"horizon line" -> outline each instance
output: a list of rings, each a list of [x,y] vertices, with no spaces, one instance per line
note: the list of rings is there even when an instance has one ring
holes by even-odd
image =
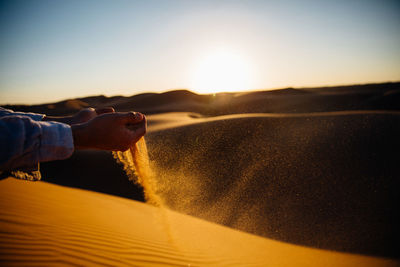
[[[252,89],[237,91],[227,91],[212,93],[207,93],[205,94],[199,93],[194,90],[187,88],[172,88],[164,90],[158,91],[144,91],[136,94],[130,95],[108,95],[104,94],[92,95],[80,96],[68,98],[65,98],[51,102],[30,103],[30,104],[17,102],[13,103],[0,103],[0,106],[36,106],[59,103],[64,101],[73,100],[77,100],[85,98],[96,97],[100,97],[102,96],[107,98],[118,97],[133,97],[138,95],[147,94],[162,94],[174,91],[188,91],[195,94],[200,95],[204,95],[231,94],[235,94],[255,92],[268,91],[274,91],[288,89],[320,89],[340,87],[364,86],[373,85],[393,84],[400,83],[400,80],[396,80],[392,81],[374,82],[359,83],[345,84],[341,84],[310,86],[287,86],[270,88],[256,89]]]

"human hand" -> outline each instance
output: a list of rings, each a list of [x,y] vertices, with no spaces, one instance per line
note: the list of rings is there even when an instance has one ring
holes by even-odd
[[[114,108],[110,107],[105,107],[107,108],[95,108],[97,109],[91,108],[86,108],[81,110],[77,113],[71,117],[71,124],[69,125],[83,123],[88,121],[99,115],[107,113],[113,113],[115,112]]]
[[[146,119],[143,114],[135,112],[112,112],[99,115],[84,123],[76,124],[71,126],[73,134],[75,148],[80,149],[97,149],[115,151],[124,151],[139,140],[146,132]]]
[[[71,116],[45,116],[43,120],[46,121],[55,121],[65,123],[70,125],[82,123],[86,122],[90,120],[99,115],[106,113],[112,113],[116,111],[111,107],[106,107],[104,108],[86,108],[81,110],[75,114]]]

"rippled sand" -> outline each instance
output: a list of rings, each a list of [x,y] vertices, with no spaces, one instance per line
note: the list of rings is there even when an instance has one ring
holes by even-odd
[[[94,265],[117,266],[396,266],[396,262],[390,260],[321,250],[292,245],[244,233],[165,209],[161,210],[146,204],[107,195],[54,185],[43,182],[28,182],[10,178],[0,181],[0,230],[0,261],[3,266],[26,266],[77,265],[90,266]]]

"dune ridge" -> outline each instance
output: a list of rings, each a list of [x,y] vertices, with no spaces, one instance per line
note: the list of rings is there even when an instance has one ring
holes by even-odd
[[[320,248],[377,255],[398,255],[394,245],[398,237],[396,229],[397,194],[399,166],[391,155],[400,149],[400,144],[397,137],[400,133],[400,113],[396,111],[339,111],[302,114],[240,114],[194,118],[192,114],[178,113],[150,115],[149,122],[154,116],[156,123],[150,124],[147,140],[158,193],[167,207],[174,210],[255,234],[276,239]]]
[[[65,100],[60,102],[37,105],[5,105],[5,107],[17,110],[44,113],[50,115],[64,115],[73,113],[84,107],[97,107],[112,106],[116,109],[122,111],[136,110],[146,114],[157,114],[171,112],[193,112],[209,116],[246,113],[301,113],[348,110],[400,110],[400,82],[387,83],[309,88],[286,88],[271,90],[201,95],[185,90],[177,90],[160,93],[145,93],[132,96],[117,96],[107,97],[103,95]]]
[[[302,114],[242,114],[226,115],[208,118],[185,113],[162,114],[149,116],[150,121],[154,119],[155,123],[150,125],[148,138],[150,142],[151,168],[146,149],[145,162],[125,163],[125,169],[132,168],[143,172],[128,172],[128,176],[136,174],[146,193],[146,181],[152,181],[152,194],[162,205],[171,209],[252,233],[281,240],[322,248],[369,253],[388,253],[395,255],[393,244],[397,237],[388,238],[390,232],[394,231],[396,221],[388,214],[382,213],[381,205],[391,205],[396,198],[392,193],[385,197],[385,204],[373,203],[376,193],[382,190],[378,187],[366,189],[358,181],[378,181],[373,166],[369,172],[366,168],[366,159],[373,165],[379,165],[378,156],[384,156],[380,161],[385,161],[385,180],[394,186],[398,167],[387,155],[376,155],[371,158],[358,159],[363,166],[357,171],[357,151],[362,151],[362,140],[354,155],[347,147],[357,139],[366,140],[372,145],[376,142],[395,151],[399,144],[396,137],[399,130],[398,123],[400,112],[384,111],[337,111]],[[325,160],[318,148],[313,148],[312,143],[327,146],[333,152]],[[336,164],[349,170],[324,173],[323,169],[334,169]],[[289,196],[285,202],[276,198],[276,190]],[[302,185],[297,181],[292,185],[291,179],[298,176],[307,178]],[[378,129],[383,131],[387,144],[382,143],[383,139],[375,134]],[[305,157],[309,165],[296,166],[304,161],[291,154]],[[363,191],[353,201],[349,197],[357,190]],[[390,227],[384,230],[380,229],[382,220]],[[372,152],[368,146],[365,153],[367,157]],[[353,165],[346,165],[342,160],[352,161]],[[140,154],[133,150],[131,159]],[[292,174],[285,164],[296,171]],[[384,126],[392,131],[388,136]],[[346,179],[353,179],[357,182],[352,184]],[[321,137],[330,141],[321,143]],[[308,182],[313,189],[306,189]],[[310,148],[318,149],[311,154]],[[338,209],[342,204],[349,207]],[[295,207],[304,213],[296,212]],[[288,143],[291,147],[281,146]],[[303,193],[307,191],[311,198]],[[375,147],[381,151],[385,148]],[[286,131],[293,128],[297,131]],[[359,221],[365,221],[360,226]],[[341,133],[342,137],[335,135]]]

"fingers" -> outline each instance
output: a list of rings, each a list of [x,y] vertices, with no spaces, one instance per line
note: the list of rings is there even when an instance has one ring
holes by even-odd
[[[133,125],[127,125],[127,127],[130,131],[131,140],[130,141],[130,145],[134,144],[135,143],[143,136],[144,136],[147,130],[146,116],[143,116],[143,120],[139,123],[137,123]]]
[[[96,116],[85,123],[74,125],[73,133],[76,137],[76,148],[93,148],[107,150],[117,150],[124,151],[141,138],[146,132],[146,121],[145,116],[140,113],[134,112],[109,112]],[[130,129],[131,125],[135,129]],[[85,134],[78,135],[83,132]],[[82,128],[82,131],[78,131]]]
[[[147,128],[146,118],[143,114],[135,112],[129,112],[125,113],[118,113],[118,121],[119,119],[118,125],[115,129],[119,128],[119,134],[118,139],[122,146],[117,150],[124,151],[130,147],[138,141],[141,137],[145,135]]]
[[[106,107],[104,108],[96,108],[95,111],[97,114],[98,115],[100,115],[106,113],[113,113],[115,112],[114,108],[110,107]]]
[[[121,121],[126,124],[134,124],[140,122],[144,119],[144,115],[138,112],[127,112],[125,113],[121,113]]]

